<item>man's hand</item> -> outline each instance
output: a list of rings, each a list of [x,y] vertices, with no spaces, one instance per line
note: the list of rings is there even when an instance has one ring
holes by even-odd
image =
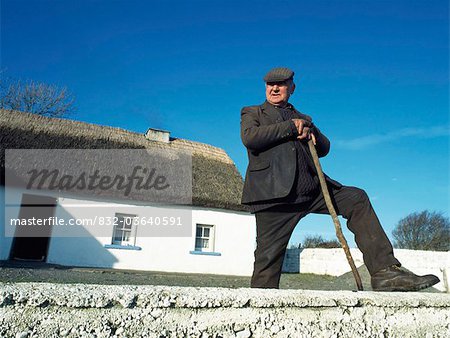
[[[307,138],[308,132],[311,125],[311,124],[309,121],[301,119],[292,119],[297,130],[299,135],[298,134],[298,139],[302,139]]]
[[[309,121],[301,119],[292,119],[298,132],[297,140],[298,139],[300,140],[307,139],[307,140],[312,139],[315,146],[316,144],[316,139],[314,135],[311,131],[311,127],[312,125]]]

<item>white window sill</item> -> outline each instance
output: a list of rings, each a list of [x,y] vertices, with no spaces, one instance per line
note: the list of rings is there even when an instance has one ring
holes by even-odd
[[[221,253],[217,252],[214,252],[200,251],[195,250],[193,251],[188,252],[191,254],[198,255],[204,255],[217,256],[221,256]]]
[[[104,247],[110,249],[130,250],[138,250],[136,251],[142,250],[142,248],[138,246],[129,245],[125,245],[109,244],[105,244]]]

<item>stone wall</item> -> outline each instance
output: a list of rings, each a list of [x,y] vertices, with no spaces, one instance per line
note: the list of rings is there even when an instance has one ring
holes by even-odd
[[[342,248],[331,249],[307,248],[299,250],[299,264],[296,263],[297,258],[294,253],[288,251],[285,257],[284,272],[297,272],[295,271],[290,271],[288,267],[299,265],[300,273],[310,273],[336,276],[340,276],[350,271],[350,268]],[[434,287],[441,291],[445,291],[449,292],[450,258],[450,252],[444,252],[400,249],[395,249],[394,253],[405,268],[419,275],[430,274],[435,274],[440,278],[441,282]],[[364,265],[362,254],[358,248],[352,248],[351,253],[357,267]],[[290,249],[294,251],[299,249]]]
[[[340,292],[297,290],[207,288],[151,286],[120,286],[30,283],[0,284],[0,337],[129,337],[139,336],[148,337],[196,337],[200,338],[239,337],[439,337],[450,337],[450,295],[435,293],[384,293],[344,291]]]
[[[300,271],[300,249],[296,248],[292,248],[290,249],[286,249],[286,251],[283,263],[282,270],[283,272],[292,273],[299,273]]]

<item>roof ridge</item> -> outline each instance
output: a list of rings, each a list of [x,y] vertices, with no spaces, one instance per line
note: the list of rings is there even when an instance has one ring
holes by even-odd
[[[172,137],[170,143],[162,145],[161,142],[146,139],[144,134],[118,127],[114,127],[110,126],[75,120],[67,118],[49,117],[20,111],[0,109],[0,124],[5,124],[19,126],[22,128],[32,130],[41,129],[47,132],[56,132],[57,130],[47,123],[55,122],[60,126],[70,128],[66,132],[74,135],[77,131],[89,129],[96,129],[101,130],[105,133],[96,136],[110,140],[115,139],[119,136],[133,136],[141,139],[139,143],[143,145],[149,142],[157,142],[159,146],[165,147],[166,146],[187,150],[196,151],[200,154],[208,156],[208,155],[217,157],[223,161],[229,163],[234,163],[224,149],[205,143],[176,137]],[[41,120],[37,126],[29,123],[31,121],[38,121]],[[27,121],[21,121],[18,116]],[[78,126],[78,130],[73,128]],[[2,118],[6,115],[6,119]],[[15,115],[12,118],[11,114]]]

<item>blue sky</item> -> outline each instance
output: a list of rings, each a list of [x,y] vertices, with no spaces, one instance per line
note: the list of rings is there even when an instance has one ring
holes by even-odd
[[[346,185],[358,186],[366,190],[389,236],[398,220],[412,212],[427,210],[449,213],[449,1],[378,1],[211,1],[93,1],[1,0],[1,68],[11,76],[66,86],[76,95],[77,112],[72,118],[83,121],[143,132],[149,127],[169,130],[173,136],[211,144],[225,149],[243,175],[247,164],[246,152],[239,139],[239,113],[243,106],[262,103],[265,99],[263,77],[267,70],[275,66],[288,66],[296,72],[297,89],[291,100],[297,109],[312,116],[315,122],[332,142],[332,151],[322,162],[325,172]],[[333,239],[335,228],[327,216],[309,216],[298,225],[291,242],[300,242],[305,235],[319,234]]]

